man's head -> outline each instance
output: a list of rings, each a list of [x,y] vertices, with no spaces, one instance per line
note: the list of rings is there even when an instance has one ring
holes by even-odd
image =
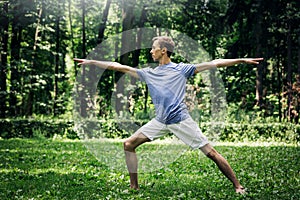
[[[152,55],[154,59],[154,60],[158,60],[160,55],[163,56],[165,55],[169,57],[170,58],[174,50],[175,44],[172,38],[165,36],[157,36],[159,37],[154,37],[152,40],[153,44],[152,45],[152,49],[150,52]]]

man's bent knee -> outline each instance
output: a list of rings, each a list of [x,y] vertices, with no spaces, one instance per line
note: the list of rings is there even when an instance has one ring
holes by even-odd
[[[134,145],[129,141],[126,140],[126,142],[125,140],[123,144],[124,150],[125,151],[133,152],[135,149]]]
[[[137,147],[142,144],[151,140],[147,138],[144,134],[140,133],[135,133],[134,135],[125,140],[123,144],[124,148],[125,151],[134,152],[136,148]]]

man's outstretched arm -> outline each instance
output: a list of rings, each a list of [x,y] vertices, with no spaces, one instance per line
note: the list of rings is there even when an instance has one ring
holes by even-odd
[[[214,68],[218,68],[232,66],[238,64],[244,63],[249,64],[260,64],[258,63],[264,59],[262,58],[240,58],[236,59],[217,59],[209,62],[205,62],[198,64],[196,64],[196,69],[195,73],[197,73],[206,70]]]
[[[94,65],[103,69],[107,69],[121,72],[126,73],[133,77],[138,78],[137,70],[135,68],[115,62],[105,61],[92,60],[82,59],[74,58],[74,61],[79,63],[79,65],[86,65],[91,64],[89,65]]]

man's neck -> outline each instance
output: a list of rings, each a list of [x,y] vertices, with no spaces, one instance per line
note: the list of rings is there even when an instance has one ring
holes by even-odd
[[[160,61],[159,60],[159,65],[165,65],[171,62],[171,59],[168,57],[162,57]]]

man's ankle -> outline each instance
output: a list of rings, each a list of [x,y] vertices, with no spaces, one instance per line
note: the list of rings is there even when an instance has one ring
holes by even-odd
[[[130,188],[135,190],[139,190],[140,189],[138,185],[130,185]]]
[[[245,193],[246,195],[246,189],[241,185],[240,185],[236,187],[235,188],[236,193],[244,195]]]

